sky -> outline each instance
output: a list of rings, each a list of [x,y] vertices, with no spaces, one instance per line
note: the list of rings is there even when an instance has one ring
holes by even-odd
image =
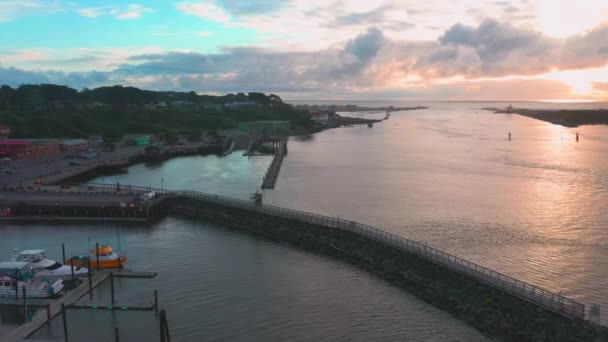
[[[122,0],[0,0],[0,84],[12,85],[47,83],[65,84],[79,89],[118,84],[154,90],[174,90],[213,94],[256,91],[277,94],[286,99],[303,100],[465,100],[608,101],[608,0],[373,0],[250,0],[173,1],[167,0],[128,1]]]

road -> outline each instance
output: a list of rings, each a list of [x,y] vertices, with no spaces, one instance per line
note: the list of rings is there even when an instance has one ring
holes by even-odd
[[[107,153],[91,159],[67,159],[65,153],[43,159],[29,160],[17,160],[8,165],[15,167],[15,173],[11,175],[6,175],[0,176],[0,185],[13,186],[23,185],[25,187],[34,186],[34,182],[39,178],[43,179],[67,177],[71,175],[85,172],[101,164],[106,164],[115,161],[128,158],[144,152],[144,147],[140,146],[128,146],[119,148],[115,151]],[[75,167],[68,165],[73,161],[78,161],[81,165]]]

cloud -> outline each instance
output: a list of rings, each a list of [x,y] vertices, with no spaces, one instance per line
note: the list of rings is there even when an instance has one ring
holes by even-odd
[[[0,5],[0,22],[5,22],[12,21],[18,18],[25,16],[37,14],[50,14],[60,12],[64,9],[63,8],[60,2],[55,0],[20,0],[16,1],[10,0],[4,0]]]
[[[288,0],[258,0],[254,1],[246,0],[218,0],[217,3],[220,6],[226,9],[226,11],[235,15],[248,14],[272,13],[281,9],[291,2]]]
[[[329,25],[331,27],[358,26],[381,25],[385,28],[397,31],[406,30],[415,27],[415,25],[400,19],[395,19],[394,12],[401,13],[404,17],[407,11],[403,10],[400,10],[393,5],[385,5],[367,11],[359,12],[353,12],[337,16]]]
[[[118,7],[109,5],[107,6],[103,6],[84,8],[79,9],[78,13],[82,16],[90,18],[96,18],[102,16],[112,16],[117,19],[122,20],[126,20],[137,19],[142,18],[145,13],[155,12],[151,9],[138,4],[132,4],[125,7]]]
[[[600,82],[595,85],[598,96],[603,96],[600,90],[605,89],[604,78],[571,75],[556,71],[586,69],[604,67],[608,61],[607,26],[601,26],[587,33],[564,39],[552,38],[530,29],[488,19],[477,25],[454,24],[433,40],[405,40],[392,38],[379,26],[357,30],[358,34],[330,46],[313,50],[258,47],[221,47],[218,53],[206,53],[169,51],[153,48],[139,52],[133,49],[110,51],[85,50],[66,53],[51,51],[19,51],[1,54],[0,61],[12,64],[19,63],[20,69],[5,70],[5,77],[13,77],[13,83],[30,78],[51,78],[60,81],[96,84],[103,81],[127,84],[152,89],[171,89],[207,92],[264,91],[291,94],[295,96],[336,94],[342,96],[362,94],[395,94],[401,91],[404,97],[419,97],[447,99],[462,97],[469,99],[539,99],[565,96],[581,83]],[[66,74],[52,71],[39,71],[53,66],[64,69],[78,64],[81,69],[72,69],[75,73]],[[91,70],[91,65],[101,66],[103,71],[98,75],[77,70]],[[193,30],[191,34],[205,36],[209,33]],[[32,72],[24,71],[23,64],[28,66]]]
[[[608,82],[595,82],[591,85],[593,85],[593,89],[596,90],[604,92],[608,92]]]
[[[177,8],[184,13],[196,16],[212,21],[226,23],[231,21],[231,15],[222,8],[212,3],[207,2],[203,2],[191,3],[182,2],[177,4]]]
[[[2,80],[2,84],[7,84],[14,87],[24,84],[32,84],[49,83],[65,85],[80,88],[107,84],[110,81],[111,75],[105,72],[76,72],[66,73],[59,71],[28,71],[12,67],[5,68],[0,64],[0,80]]]
[[[467,78],[490,77],[497,77],[513,75],[531,75],[544,73],[554,70],[601,67],[608,63],[608,26],[599,27],[591,32],[566,39],[551,38],[529,29],[515,27],[507,23],[502,23],[488,18],[476,27],[459,24],[454,25],[439,38],[438,43],[427,47],[425,51],[419,51],[416,64],[411,70],[433,77],[463,76]]]

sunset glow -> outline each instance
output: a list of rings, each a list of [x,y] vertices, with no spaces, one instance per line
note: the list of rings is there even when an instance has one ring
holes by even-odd
[[[0,25],[7,34],[0,36],[0,78],[12,87],[24,83],[59,83],[79,88],[124,83],[153,90],[170,89],[212,93],[221,93],[251,90],[279,93],[289,98],[359,98],[365,95],[417,100],[465,100],[476,99],[531,100],[557,99],[606,101],[608,96],[608,2],[587,0],[573,2],[544,0],[479,3],[475,1],[456,3],[446,0],[393,2],[388,0],[374,2],[278,1],[274,0],[246,3],[234,0],[200,1],[150,1],[145,4],[92,1],[54,1],[30,0],[25,3],[11,1],[0,6]],[[535,80],[534,89],[521,92],[521,80]]]

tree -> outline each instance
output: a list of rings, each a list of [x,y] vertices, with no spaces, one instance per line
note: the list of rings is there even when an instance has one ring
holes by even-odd
[[[0,108],[3,109],[11,109],[14,105],[15,90],[9,86],[8,85],[4,85],[0,87]]]

